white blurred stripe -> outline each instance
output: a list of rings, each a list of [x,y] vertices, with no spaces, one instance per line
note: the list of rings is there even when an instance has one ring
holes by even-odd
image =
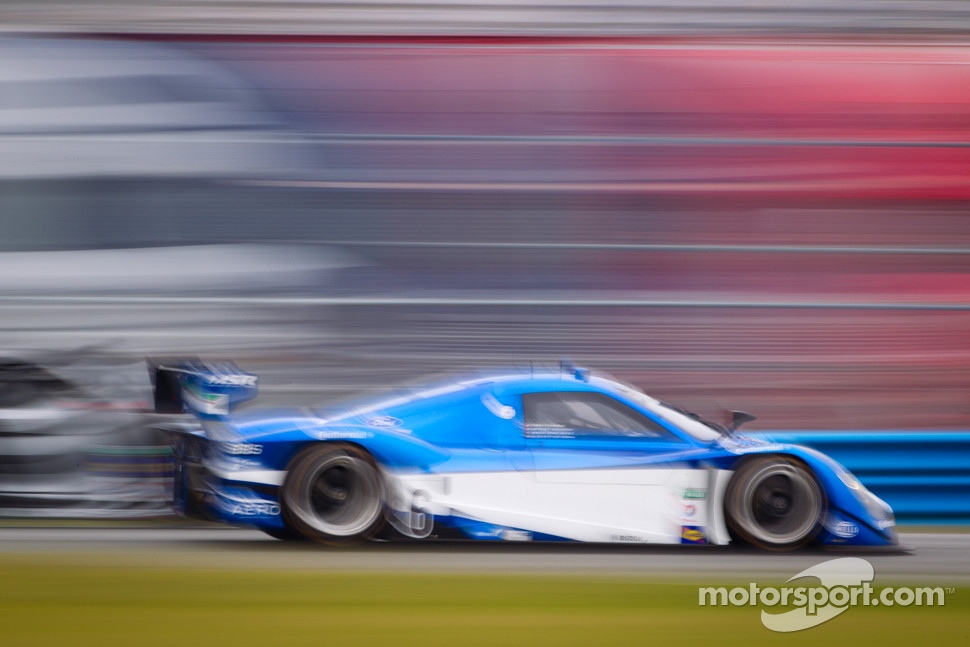
[[[447,241],[365,241],[361,240],[335,241],[327,240],[328,244],[339,246],[425,248],[493,249],[630,251],[714,252],[778,253],[845,254],[950,255],[970,255],[970,248],[956,247],[905,247],[883,246],[824,246],[802,245],[734,245],[712,244],[628,244],[606,243],[537,243]]]
[[[511,298],[503,297],[470,297],[428,296],[394,297],[267,297],[109,296],[55,296],[7,295],[0,297],[0,304],[30,303],[73,304],[133,304],[194,305],[243,305],[293,307],[308,306],[496,306],[519,307],[637,307],[704,308],[783,309],[881,310],[919,310],[970,311],[970,303],[905,302],[881,301],[868,302],[759,300],[737,299],[692,299],[572,297],[568,298],[540,296]]]
[[[502,35],[545,34],[608,35],[726,33],[759,33],[795,30],[813,35],[829,31],[898,32],[905,36],[927,31],[948,34],[970,25],[970,7],[961,0],[930,0],[903,2],[888,0],[804,0],[751,2],[704,0],[615,0],[605,5],[584,0],[479,0],[357,0],[353,2],[326,0],[292,0],[285,2],[270,0],[153,0],[88,0],[36,2],[4,2],[4,28],[19,30],[89,29],[99,32],[134,29],[145,32],[190,33],[325,34]]]

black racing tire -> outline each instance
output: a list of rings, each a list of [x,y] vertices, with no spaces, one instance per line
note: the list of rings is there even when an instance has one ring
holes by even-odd
[[[825,495],[810,469],[801,461],[787,456],[767,456],[747,460],[739,466],[728,485],[725,500],[725,517],[732,536],[746,543],[765,550],[776,551],[790,551],[803,547],[812,541],[819,531],[826,508]]]
[[[299,452],[291,462],[281,492],[282,513],[287,527],[310,540],[333,546],[345,546],[356,545],[373,537],[384,526],[385,514],[386,488],[378,465],[367,452],[354,445],[329,443],[313,445]]]

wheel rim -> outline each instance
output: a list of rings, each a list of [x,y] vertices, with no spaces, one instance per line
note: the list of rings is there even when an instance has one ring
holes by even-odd
[[[740,526],[755,539],[765,543],[780,545],[794,544],[806,539],[815,531],[821,512],[821,498],[819,489],[813,478],[804,471],[792,465],[778,464],[764,466],[748,478],[741,493],[741,506],[737,520]]]
[[[379,476],[372,466],[361,459],[345,455],[337,455],[329,458],[316,465],[304,481],[294,510],[302,521],[318,532],[335,537],[349,537],[363,533],[377,521],[382,509],[382,486]]]

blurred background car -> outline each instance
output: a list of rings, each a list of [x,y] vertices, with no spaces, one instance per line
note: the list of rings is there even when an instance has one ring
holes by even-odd
[[[12,301],[3,302],[6,344],[39,349],[63,349],[113,338],[122,340],[120,350],[140,351],[153,345],[160,350],[196,334],[211,341],[211,327],[218,324],[220,337],[262,335],[251,322],[268,320],[269,309],[251,308],[240,318],[238,303],[220,309],[208,300],[204,309],[149,298],[279,294],[318,289],[341,271],[361,264],[353,255],[297,238],[281,241],[274,233],[285,218],[266,191],[240,195],[239,182],[298,177],[315,165],[311,152],[299,146],[289,125],[246,80],[222,66],[176,47],[120,40],[3,36],[0,40],[0,204],[0,293]],[[23,308],[25,297],[47,299]]]
[[[122,364],[89,348],[69,352],[0,357],[0,516],[107,517],[163,516],[168,514],[172,468],[170,452],[160,436],[149,427],[159,420],[148,404],[150,386],[143,365]]]

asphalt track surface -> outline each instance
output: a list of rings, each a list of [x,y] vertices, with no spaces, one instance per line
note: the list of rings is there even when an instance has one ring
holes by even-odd
[[[732,547],[559,545],[539,544],[491,544],[454,542],[389,544],[373,543],[356,548],[337,550],[310,544],[280,542],[254,530],[208,527],[114,528],[0,527],[0,555],[51,555],[76,557],[98,564],[139,567],[163,565],[208,568],[300,569],[344,572],[515,573],[649,577],[717,582],[726,581],[783,581],[820,562],[846,556],[862,557],[874,565],[876,584],[902,583],[931,585],[970,584],[970,533],[901,533],[903,551],[825,551],[812,549],[783,555]]]

